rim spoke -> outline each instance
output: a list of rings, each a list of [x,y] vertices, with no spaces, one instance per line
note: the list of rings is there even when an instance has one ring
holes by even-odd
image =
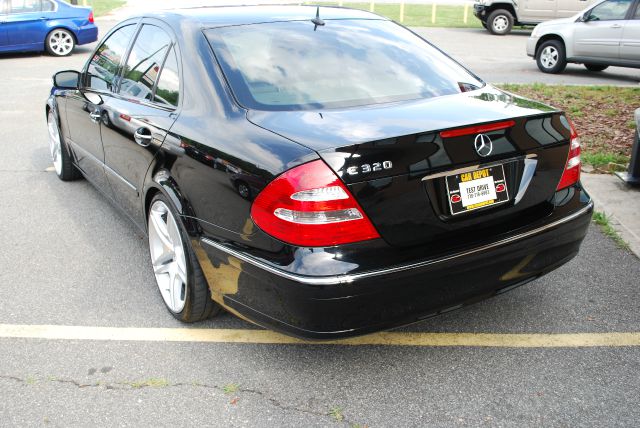
[[[174,246],[167,229],[167,225],[162,218],[162,214],[157,211],[152,211],[150,218],[156,232],[163,245],[169,248],[173,248]]]

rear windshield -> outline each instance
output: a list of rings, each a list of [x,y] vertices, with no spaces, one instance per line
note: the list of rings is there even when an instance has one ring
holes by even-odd
[[[341,108],[408,100],[429,98],[474,90],[483,87],[483,83],[441,52],[409,31],[390,21],[378,20],[325,20],[326,25],[315,27],[311,21],[289,21],[224,27],[208,30],[206,34],[238,101],[247,108],[262,110],[293,110]]]

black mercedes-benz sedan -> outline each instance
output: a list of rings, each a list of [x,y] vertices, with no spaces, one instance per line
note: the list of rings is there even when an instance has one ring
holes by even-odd
[[[148,235],[151,265],[162,297],[171,314],[186,323],[204,319],[224,309],[260,325],[303,338],[327,339],[363,334],[415,322],[513,288],[554,270],[575,256],[586,233],[592,210],[591,200],[580,184],[580,140],[564,112],[490,86],[424,39],[396,23],[370,13],[342,8],[297,6],[188,8],[124,20],[107,34],[81,71],[57,72],[46,110],[52,159],[58,176],[64,181],[84,176]]]

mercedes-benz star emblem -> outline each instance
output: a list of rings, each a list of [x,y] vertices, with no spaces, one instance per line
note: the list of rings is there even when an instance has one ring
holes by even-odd
[[[476,136],[474,144],[476,152],[482,157],[487,157],[492,153],[493,149],[493,144],[489,136],[484,134],[480,134]]]

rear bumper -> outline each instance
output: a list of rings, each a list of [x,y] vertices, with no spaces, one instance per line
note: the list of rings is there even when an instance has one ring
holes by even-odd
[[[593,206],[590,201],[583,201],[578,208],[559,218],[483,245],[434,258],[346,275],[326,276],[301,275],[285,271],[229,246],[206,238],[201,241],[204,254],[199,254],[200,262],[215,268],[215,278],[210,276],[205,269],[213,293],[224,306],[258,324],[294,336],[310,339],[331,339],[359,335],[412,323],[502,292],[535,279],[564,264],[577,254],[590,222]]]
[[[91,43],[97,41],[98,37],[98,27],[94,24],[91,24],[81,27],[76,31],[77,43],[79,45]]]

